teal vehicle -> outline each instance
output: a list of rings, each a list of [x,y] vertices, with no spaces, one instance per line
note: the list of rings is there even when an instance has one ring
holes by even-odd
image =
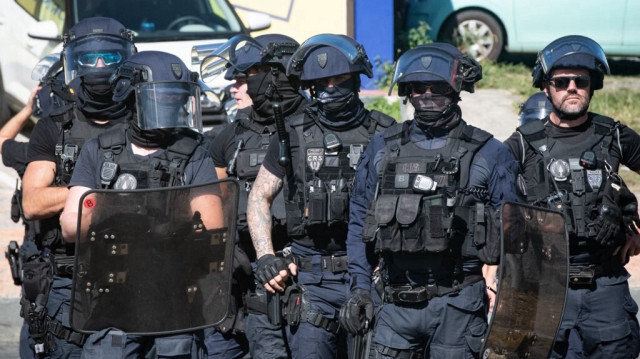
[[[429,34],[431,38],[443,41],[459,41],[466,46],[468,53],[478,60],[487,59],[495,60],[504,51],[511,53],[536,53],[553,40],[562,36],[575,34],[590,37],[599,43],[607,55],[640,56],[640,22],[636,20],[640,15],[640,0],[610,0],[605,2],[600,0],[415,0],[408,0],[406,27],[410,29],[418,26],[420,21],[426,22],[430,27]]]

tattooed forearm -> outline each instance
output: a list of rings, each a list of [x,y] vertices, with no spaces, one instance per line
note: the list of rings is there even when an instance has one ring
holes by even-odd
[[[273,200],[282,188],[283,182],[281,179],[271,173],[263,167],[261,167],[248,198],[247,213],[247,220],[254,247],[258,258],[266,254],[274,254],[271,236],[271,231],[272,221],[270,209]]]

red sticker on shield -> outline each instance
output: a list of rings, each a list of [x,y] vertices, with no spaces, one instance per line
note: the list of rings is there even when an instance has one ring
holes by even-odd
[[[84,203],[84,207],[88,209],[93,208],[95,206],[95,202],[94,199],[93,199],[87,198],[89,199],[85,199]]]

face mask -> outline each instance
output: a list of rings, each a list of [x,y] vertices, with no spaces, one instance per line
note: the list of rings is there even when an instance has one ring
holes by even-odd
[[[82,81],[82,87],[86,89],[91,95],[98,96],[111,96],[112,88],[110,81],[109,80],[114,71],[96,71],[87,73],[81,77]]]
[[[449,123],[451,111],[456,105],[457,101],[454,102],[454,99],[452,95],[445,95],[429,93],[424,93],[422,95],[410,98],[410,102],[414,106],[415,110],[414,118],[418,124],[425,126],[439,126],[445,123]]]
[[[135,121],[135,119],[131,121],[130,130],[126,132],[129,134],[129,139],[135,144],[142,147],[148,148],[152,148],[163,147],[169,144],[171,137],[171,129],[164,129],[142,130]]]
[[[269,71],[267,72],[262,72],[246,78],[247,86],[247,93],[252,99],[254,111],[262,118],[267,119],[273,117],[273,112],[272,105],[274,101],[279,101],[283,109],[283,114],[286,115],[296,108],[299,103],[301,102],[302,98],[298,92],[297,86],[292,85],[284,72],[279,71],[277,78],[273,79],[273,73]]]
[[[332,112],[341,112],[354,104],[357,98],[356,79],[353,77],[345,81],[332,87],[327,87],[317,83],[314,85],[315,93],[319,108],[323,111],[331,113]]]

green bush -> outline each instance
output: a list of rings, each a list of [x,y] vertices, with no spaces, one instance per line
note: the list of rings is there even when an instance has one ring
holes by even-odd
[[[401,117],[400,112],[400,101],[394,101],[391,103],[388,102],[386,97],[375,97],[365,103],[365,107],[369,110],[376,110],[380,112],[384,113],[394,118],[398,121]]]

